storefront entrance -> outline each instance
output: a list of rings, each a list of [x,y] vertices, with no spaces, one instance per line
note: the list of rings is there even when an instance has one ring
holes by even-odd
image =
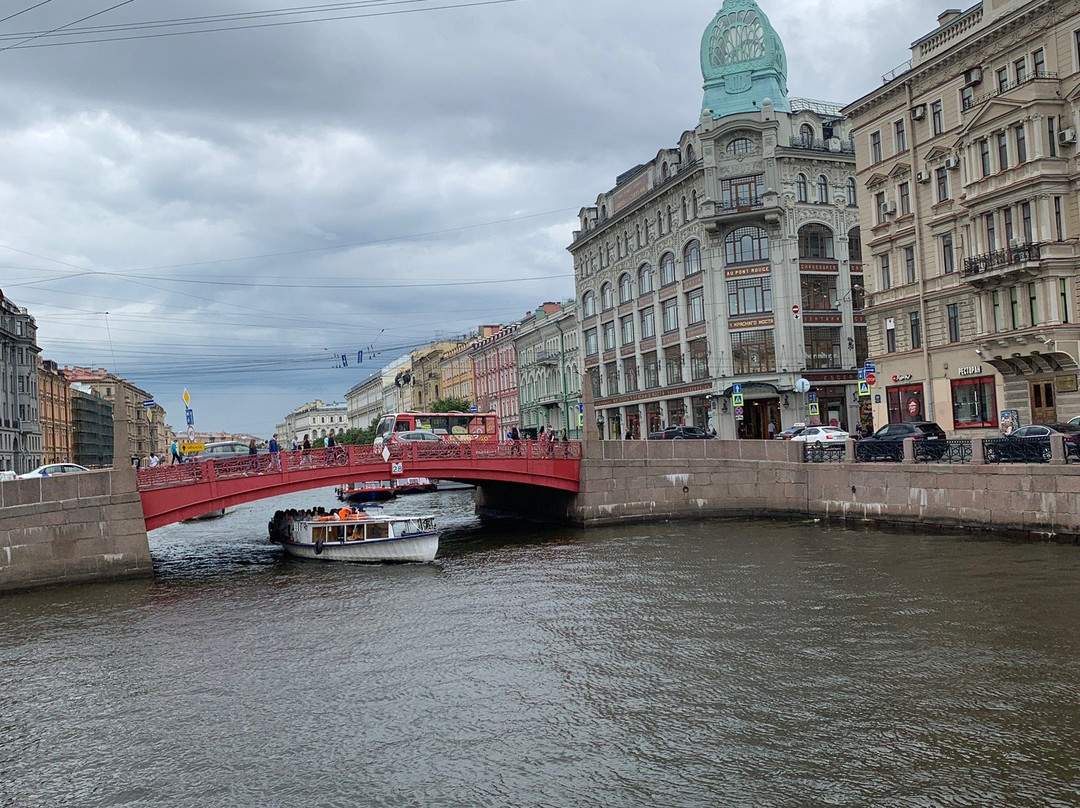
[[[1054,385],[1054,380],[1043,380],[1030,382],[1031,423],[1036,424],[1046,424],[1056,422],[1057,418]]]
[[[740,437],[755,439],[769,439],[768,424],[773,422],[776,432],[780,432],[780,407],[778,398],[747,400],[744,405],[744,417],[739,433]]]

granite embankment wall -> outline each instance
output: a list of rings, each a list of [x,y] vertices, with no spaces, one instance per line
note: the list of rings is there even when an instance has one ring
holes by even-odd
[[[60,583],[69,583],[152,576],[151,558],[142,509],[132,469],[121,468],[38,479],[17,480],[0,483],[0,592]]]
[[[744,516],[761,515],[811,517],[981,531],[995,531],[1074,541],[1080,534],[1080,465],[1049,464],[839,463],[803,463],[802,444],[776,441],[594,441],[585,443],[581,491],[569,507],[568,518],[585,525],[704,516]]]

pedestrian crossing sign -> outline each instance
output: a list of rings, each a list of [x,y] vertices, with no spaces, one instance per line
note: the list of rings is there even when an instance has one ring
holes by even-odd
[[[858,382],[859,386],[858,391],[858,395],[861,397],[868,397],[871,395],[870,390],[870,386],[868,382],[864,380]]]

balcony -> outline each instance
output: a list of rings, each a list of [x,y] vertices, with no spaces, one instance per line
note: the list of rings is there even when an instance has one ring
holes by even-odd
[[[702,217],[705,221],[707,228],[716,231],[727,225],[744,220],[759,220],[763,218],[771,220],[779,221],[781,214],[776,193],[766,193],[760,196],[748,196],[719,202],[706,200],[702,203]]]
[[[1009,279],[1013,276],[1023,274],[1034,275],[1042,253],[1042,243],[1023,243],[1004,249],[965,259],[961,275],[977,286],[992,279],[999,280]]]
[[[839,138],[817,139],[799,136],[792,136],[789,140],[788,148],[821,152],[851,154],[855,153],[854,140],[844,140]]]
[[[539,349],[535,355],[535,361],[537,364],[548,365],[558,365],[560,362],[560,352],[555,350]]]

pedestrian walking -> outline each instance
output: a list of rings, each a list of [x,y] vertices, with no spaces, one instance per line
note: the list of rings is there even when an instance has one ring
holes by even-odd
[[[272,437],[268,445],[268,449],[270,457],[270,462],[268,470],[274,470],[281,471],[280,450],[279,445],[276,432]]]
[[[520,434],[518,429],[515,425],[510,431],[511,449],[511,455],[516,455],[520,454]]]
[[[171,464],[183,463],[184,462],[179,450],[178,442],[174,439],[171,444],[170,448],[171,454]]]
[[[149,465],[152,469],[153,468],[158,466],[160,462],[159,458],[155,453],[151,453]]]
[[[302,457],[300,465],[305,466],[311,464],[311,443],[309,438],[309,434],[306,433],[303,438],[302,445]]]
[[[258,471],[257,460],[258,451],[256,445],[255,439],[251,437],[248,447],[248,452],[249,460],[245,472],[245,474]]]
[[[775,438],[776,426],[774,420],[771,418],[767,428],[768,430],[768,436],[770,440]]]
[[[291,441],[291,451],[296,452],[300,447],[298,438],[294,435]]]

